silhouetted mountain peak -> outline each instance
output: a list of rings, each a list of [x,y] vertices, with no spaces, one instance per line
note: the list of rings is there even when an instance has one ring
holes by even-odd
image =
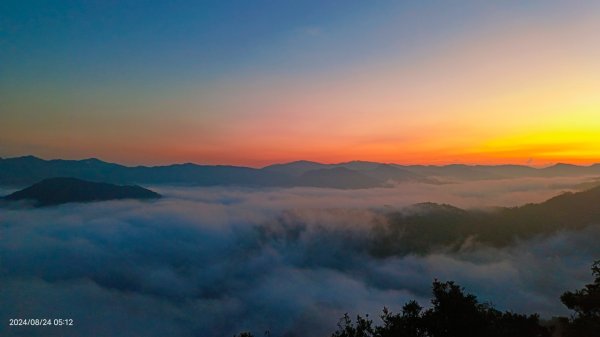
[[[81,162],[86,163],[92,164],[103,163],[107,163],[97,158],[93,157],[91,158],[89,158],[81,160]]]
[[[45,179],[31,186],[6,196],[4,199],[10,201],[31,200],[35,206],[49,206],[72,202],[83,202],[100,201],[120,199],[149,199],[160,198],[159,194],[136,185],[129,185],[123,186],[104,183],[86,181],[81,179],[66,177],[53,178]]]
[[[351,161],[343,163],[335,164],[334,166],[344,167],[352,170],[359,171],[367,171],[372,170],[378,167],[381,163],[367,161],[363,161],[358,160],[354,161]]]
[[[299,164],[319,165],[323,165],[322,164],[314,161],[304,160],[300,160],[296,161],[290,162],[288,164],[296,165]]]
[[[569,168],[580,167],[580,166],[572,164],[564,163],[557,163],[553,165],[548,168],[562,168],[567,167]]]
[[[282,163],[269,165],[264,167],[265,169],[268,168],[282,167],[301,166],[325,166],[326,164],[319,163],[319,162],[304,160],[300,160],[296,161]]]
[[[275,164],[267,166],[261,169],[261,171],[268,172],[277,172],[285,174],[292,176],[299,176],[308,171],[317,169],[327,167],[327,165],[311,161],[301,160],[287,163],[279,164]]]
[[[6,158],[6,160],[7,160],[26,161],[27,162],[44,162],[45,160],[35,156],[31,155],[27,155],[25,156],[10,158]]]
[[[442,204],[431,202],[422,202],[410,206],[403,209],[403,212],[410,214],[413,213],[422,213],[444,215],[442,214],[451,215],[451,214],[455,215],[459,214],[460,215],[466,214],[468,211],[454,206],[449,204]]]

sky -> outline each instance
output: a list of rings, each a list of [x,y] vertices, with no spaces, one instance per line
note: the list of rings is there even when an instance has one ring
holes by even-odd
[[[7,157],[33,154],[45,158],[97,158],[127,164],[161,164],[181,162],[259,166],[302,159],[329,163],[354,160],[365,160],[405,164],[510,163],[540,166],[558,162],[585,164],[600,162],[600,31],[600,2],[592,1],[276,1],[15,1],[0,1],[0,156]]]

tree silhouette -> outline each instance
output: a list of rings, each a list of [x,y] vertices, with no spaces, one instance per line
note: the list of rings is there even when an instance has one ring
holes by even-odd
[[[383,314],[380,316],[384,324],[380,327],[376,327],[377,336],[387,336],[410,337],[426,337],[426,332],[424,322],[422,316],[422,307],[414,300],[407,303],[403,306],[402,314],[393,315],[387,308],[383,308]]]
[[[403,307],[401,313],[395,314],[384,308],[381,317],[383,325],[375,326],[369,316],[362,317],[358,314],[354,323],[347,313],[338,321],[338,328],[330,337],[550,337],[550,331],[540,324],[538,314],[526,315],[500,311],[487,303],[479,303],[476,296],[465,292],[463,288],[451,281],[443,282],[435,280],[432,286],[432,306],[425,311],[416,301],[407,302]],[[562,302],[576,314],[569,318],[560,317],[552,322],[555,337],[600,337],[600,259],[592,264],[593,283],[573,292],[567,291],[561,297]],[[250,332],[243,332],[233,337],[254,337]]]
[[[568,322],[566,332],[566,336],[589,337],[596,337],[600,336],[600,260],[594,262],[591,269],[594,277],[594,283],[586,285],[583,289],[577,290],[574,292],[566,292],[560,297],[563,304],[576,313]]]
[[[450,337],[473,337],[482,335],[485,331],[487,306],[479,303],[474,295],[464,293],[462,288],[451,281],[450,282],[442,283],[436,280],[433,284],[433,292],[434,298],[431,300],[433,307],[425,312],[424,317],[428,327],[429,335],[435,337],[439,336]]]
[[[347,313],[339,320],[338,325],[338,330],[332,334],[332,337],[371,337],[375,336],[374,331],[372,324],[372,320],[369,319],[367,314],[364,319],[358,314],[354,325]]]
[[[452,282],[440,282],[436,280],[433,284],[432,308],[425,310],[415,301],[411,301],[405,304],[401,314],[393,314],[385,307],[381,316],[383,325],[374,327],[372,320],[358,316],[354,324],[346,313],[338,325],[338,330],[332,334],[332,337],[516,337],[550,337],[549,331],[539,324],[539,319],[537,315],[522,315],[509,312],[503,313],[493,308],[490,304],[479,303],[475,295],[465,293],[463,288]]]

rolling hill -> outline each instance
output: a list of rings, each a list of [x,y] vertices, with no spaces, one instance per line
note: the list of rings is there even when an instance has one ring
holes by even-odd
[[[86,181],[74,178],[50,178],[42,181],[31,186],[11,194],[3,198],[5,201],[19,201],[32,202],[33,206],[39,207],[56,205],[74,202],[87,202],[126,199],[156,199],[161,197],[159,194],[139,186],[122,186],[105,183],[101,183]]]

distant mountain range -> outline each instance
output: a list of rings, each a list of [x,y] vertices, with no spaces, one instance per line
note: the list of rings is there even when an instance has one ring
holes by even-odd
[[[516,165],[499,165],[495,166],[475,165],[457,165],[435,166],[413,165],[407,166],[372,162],[356,161],[334,164],[324,164],[307,161],[299,161],[283,164],[272,165],[259,169],[247,167],[216,165],[178,164],[163,166],[137,166],[133,167],[105,162],[95,158],[82,160],[46,160],[31,156],[0,159],[0,186],[25,186],[47,178],[60,177],[67,177],[121,184],[178,184],[208,186],[230,185],[249,186],[280,186],[285,187],[302,186],[338,188],[346,189],[380,187],[388,186],[392,183],[409,181],[429,183],[442,183],[456,181],[494,179],[524,177],[546,177],[588,175],[600,175],[600,165],[582,166],[559,164],[542,169]]]
[[[13,193],[1,199],[8,201],[18,201],[31,202],[33,206],[39,207],[57,205],[72,202],[84,202],[114,200],[127,199],[156,199],[161,197],[159,194],[139,186],[120,186],[112,184],[91,182],[74,178],[49,178],[24,189]]]

